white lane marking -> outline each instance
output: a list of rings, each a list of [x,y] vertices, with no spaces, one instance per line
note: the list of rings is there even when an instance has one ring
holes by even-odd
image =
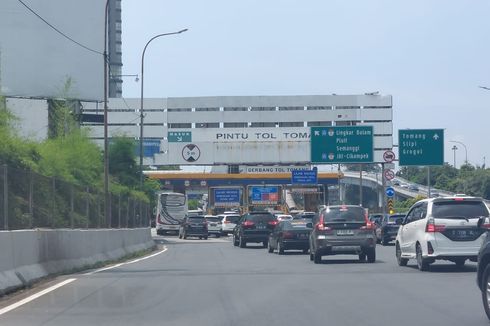
[[[46,289],[32,295],[24,299],[10,305],[4,308],[0,309],[0,315],[2,315],[17,308],[34,300],[42,296],[59,288],[76,280],[76,278],[71,278],[66,280],[52,286]]]
[[[168,250],[168,248],[164,246],[164,248],[160,251],[151,255],[140,258],[130,261],[124,263],[120,263],[112,266],[101,268],[87,273],[81,274],[84,275],[92,275],[96,273],[108,270],[122,266],[134,263],[148,259],[163,253]]]
[[[32,295],[19,301],[8,306],[4,308],[0,309],[0,316],[19,307],[32,301],[46,294],[55,290],[76,280],[76,278],[70,278]],[[124,263],[120,263],[115,265],[99,269],[88,273],[82,274],[83,275],[91,275],[103,271],[115,268],[124,265],[135,263],[158,255],[169,250],[165,246],[162,250],[154,254],[137,259]]]

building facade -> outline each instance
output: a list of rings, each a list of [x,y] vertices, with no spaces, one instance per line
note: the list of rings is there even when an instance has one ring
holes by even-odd
[[[109,68],[109,97],[114,98],[118,98],[122,97],[122,65],[123,67],[122,58],[122,5],[121,0],[109,0],[108,15],[108,46]]]

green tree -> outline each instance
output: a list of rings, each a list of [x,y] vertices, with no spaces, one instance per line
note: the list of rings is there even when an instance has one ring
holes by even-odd
[[[131,138],[121,136],[113,138],[109,148],[109,172],[115,177],[118,182],[131,188],[136,188],[139,184],[139,168],[136,162],[136,157],[135,150],[136,142]]]

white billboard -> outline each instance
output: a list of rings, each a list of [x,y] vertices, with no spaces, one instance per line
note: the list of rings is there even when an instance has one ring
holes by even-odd
[[[184,165],[247,164],[307,164],[311,161],[310,128],[306,127],[289,127],[287,128],[225,128],[221,129],[213,128],[171,129],[161,144],[160,152],[154,156],[153,161],[147,164],[166,165]],[[382,162],[382,155],[386,148],[392,148],[392,136],[374,136],[374,162]]]
[[[105,0],[23,0],[25,7],[19,0],[0,0],[0,92],[7,96],[53,98],[63,97],[91,101],[103,99],[103,59]],[[68,80],[72,81],[69,88],[65,89]],[[47,22],[43,22],[36,14]]]

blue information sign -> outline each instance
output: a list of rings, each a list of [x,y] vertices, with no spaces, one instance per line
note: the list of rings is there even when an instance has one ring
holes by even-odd
[[[279,201],[279,186],[252,186],[251,189],[250,199],[252,204],[267,205],[277,205]]]
[[[214,205],[217,206],[240,206],[240,189],[234,188],[223,188],[221,189],[214,189]]]
[[[394,188],[390,187],[387,187],[385,191],[387,197],[392,198],[390,197],[394,197],[395,193],[395,192]]]
[[[315,168],[312,170],[293,170],[291,171],[292,175],[291,182],[293,184],[299,184],[303,185],[308,184],[316,184],[318,183],[317,178],[317,169]]]

